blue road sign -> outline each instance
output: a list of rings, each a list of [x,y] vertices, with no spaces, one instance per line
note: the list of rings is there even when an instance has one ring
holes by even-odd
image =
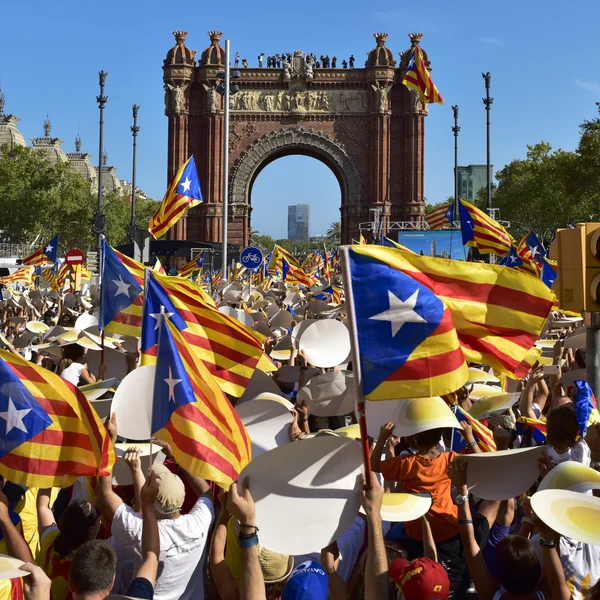
[[[240,257],[240,261],[243,267],[250,269],[255,269],[261,266],[263,259],[263,254],[258,248],[254,247],[247,247],[241,252]]]

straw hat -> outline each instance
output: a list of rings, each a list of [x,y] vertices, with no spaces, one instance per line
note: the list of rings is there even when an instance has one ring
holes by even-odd
[[[293,569],[294,561],[293,556],[286,555],[277,553],[259,545],[258,552],[258,558],[265,583],[275,583],[283,581],[289,577]]]

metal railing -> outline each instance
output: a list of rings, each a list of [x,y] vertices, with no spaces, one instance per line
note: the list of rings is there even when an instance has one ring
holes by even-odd
[[[22,244],[0,243],[0,258],[21,258],[31,253],[30,247],[26,244]]]

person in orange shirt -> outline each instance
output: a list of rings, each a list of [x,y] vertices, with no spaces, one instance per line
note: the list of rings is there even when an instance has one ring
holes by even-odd
[[[371,457],[372,470],[380,472],[386,481],[403,482],[405,493],[429,493],[432,498],[432,504],[429,514],[429,520],[433,536],[438,550],[439,560],[447,570],[451,585],[450,598],[461,598],[466,590],[467,564],[458,529],[458,511],[451,494],[451,481],[447,473],[449,465],[456,457],[456,452],[442,452],[439,447],[443,429],[435,429],[422,432],[408,438],[411,448],[416,449],[416,453],[397,456],[383,461],[381,459],[387,440],[392,434],[394,423],[387,423],[382,428]],[[423,542],[421,525],[419,520],[405,523],[405,535],[399,541],[406,549],[411,560],[423,556]],[[474,520],[476,534],[483,548],[489,535],[489,529],[496,519],[499,502],[484,505]],[[472,451],[479,452],[470,424],[463,423],[462,435]],[[468,497],[456,496],[456,504],[468,501]]]

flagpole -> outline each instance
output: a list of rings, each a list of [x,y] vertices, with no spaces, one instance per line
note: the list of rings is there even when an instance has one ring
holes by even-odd
[[[363,389],[362,374],[360,360],[359,344],[356,325],[356,318],[354,308],[354,302],[348,253],[350,246],[340,246],[341,251],[340,255],[345,296],[347,307],[347,315],[348,319],[351,343],[352,367],[356,389],[357,408],[365,473],[367,487],[370,488],[372,470],[365,411],[365,401]]]
[[[222,261],[222,272],[226,282],[227,280],[227,261],[228,215],[228,187],[229,179],[228,175],[229,163],[229,132],[230,110],[230,40],[225,40],[225,63],[224,92],[224,111],[223,126],[224,130],[223,141],[223,180],[222,213],[222,234],[223,238]]]
[[[152,396],[151,419],[151,433],[149,445],[150,461],[150,469],[152,465],[153,445],[153,440],[152,423],[154,422],[155,392],[157,384],[157,374],[158,370],[155,364],[154,385]],[[165,320],[163,316],[165,312],[165,308],[162,304],[160,307],[159,325],[159,329],[157,343],[157,357],[159,356],[161,336]]]

